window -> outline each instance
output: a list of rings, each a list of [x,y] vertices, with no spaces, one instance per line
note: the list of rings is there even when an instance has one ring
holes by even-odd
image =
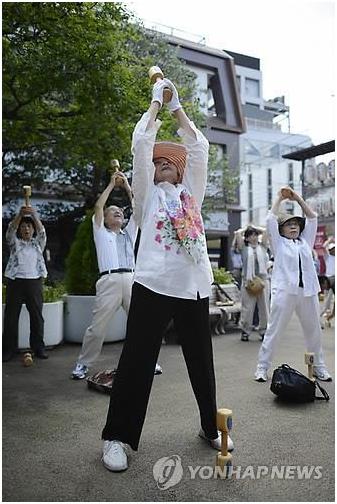
[[[253,186],[252,175],[250,172],[248,175],[248,203],[249,219],[251,223],[253,220]]]
[[[279,158],[280,156],[280,149],[278,144],[274,144],[270,149],[269,154],[270,157],[275,158]]]
[[[255,146],[252,141],[245,139],[244,147],[245,153],[246,154],[251,156],[255,156],[260,157],[261,155],[260,151],[258,150],[258,146],[256,146],[256,142],[255,141]]]
[[[260,84],[259,80],[247,78],[245,80],[245,89],[246,99],[249,97],[255,98],[259,98],[260,96]]]
[[[272,170],[273,169],[269,168],[267,170],[267,204],[268,208],[271,208],[272,204]]]
[[[207,103],[208,115],[215,116],[216,116],[215,102],[214,99],[213,92],[211,88],[208,88],[207,93]]]
[[[272,186],[272,169],[270,168],[268,168],[267,175],[267,184],[268,186]]]
[[[288,185],[292,188],[294,188],[294,174],[293,163],[288,163]]]

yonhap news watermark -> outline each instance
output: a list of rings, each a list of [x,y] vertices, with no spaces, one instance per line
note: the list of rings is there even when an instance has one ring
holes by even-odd
[[[182,460],[179,455],[173,455],[161,458],[153,465],[153,475],[157,485],[160,490],[165,490],[180,483],[183,477],[193,480],[207,480],[219,478],[228,478],[242,480],[258,480],[262,478],[267,478],[271,480],[305,480],[312,479],[317,480],[323,478],[323,466],[305,465],[277,465],[269,466],[265,465],[229,466],[222,469],[216,466],[187,465],[183,467]]]

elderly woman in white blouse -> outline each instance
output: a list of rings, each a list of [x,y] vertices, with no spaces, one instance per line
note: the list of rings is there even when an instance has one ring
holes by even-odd
[[[43,253],[46,243],[46,236],[45,229],[37,215],[36,210],[32,207],[28,206],[20,208],[20,211],[9,225],[7,230],[6,237],[10,250],[10,257],[5,272],[7,283],[6,301],[3,334],[3,355],[1,359],[5,362],[11,360],[18,351],[18,325],[22,304],[25,303],[30,317],[30,346],[36,357],[47,360],[43,338],[44,334],[44,320],[42,314],[43,300],[42,283],[47,274]]]
[[[280,191],[267,217],[267,231],[274,260],[274,264],[271,281],[271,312],[264,340],[260,348],[255,376],[257,382],[267,382],[267,372],[271,365],[272,359],[278,340],[285,332],[287,326],[294,312],[298,316],[302,329],[307,352],[314,352],[314,376],[323,381],[331,381],[332,378],[326,367],[322,349],[318,294],[320,287],[314,265],[312,254],[317,228],[317,215],[308,205],[299,194],[289,187],[284,187]],[[281,202],[286,199],[297,202],[306,216],[292,215],[280,210]]]
[[[209,325],[209,311],[208,300],[213,279],[207,251],[204,228],[200,211],[206,188],[208,152],[208,141],[188,118],[180,105],[177,90],[168,79],[154,84],[152,104],[135,127],[132,144],[133,168],[134,218],[142,231],[137,259],[130,309],[128,319],[126,339],[113,386],[107,420],[102,435],[104,441],[102,462],[110,471],[122,471],[128,468],[127,447],[137,451],[146,412],[153,379],[153,373],[161,344],[163,332],[173,317],[178,332],[192,387],[199,407],[201,423],[200,436],[214,448],[219,449],[221,443],[216,424],[216,409],[215,382],[212,347]],[[166,85],[172,89],[173,97],[168,106],[180,125],[178,132],[184,143],[162,142],[155,143],[156,135],[161,123],[156,117],[163,104],[163,89]],[[229,438],[229,450],[234,447]]]

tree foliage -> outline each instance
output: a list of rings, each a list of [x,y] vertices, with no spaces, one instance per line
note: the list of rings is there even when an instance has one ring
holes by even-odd
[[[202,210],[206,221],[210,212],[218,207],[222,212],[225,206],[237,201],[237,191],[240,180],[240,176],[238,171],[235,171],[229,167],[228,160],[225,156],[219,159],[216,145],[210,145],[209,151],[208,172],[208,186]]]
[[[132,131],[136,122],[148,106],[151,90],[147,74],[150,66],[159,65],[168,76],[177,83],[185,107],[199,125],[202,118],[194,101],[194,76],[178,58],[174,49],[157,34],[146,31],[119,2],[5,2],[3,6],[3,179],[4,201],[11,199],[18,189],[18,182],[31,185],[37,190],[46,180],[53,183],[54,196],[63,196],[65,188],[71,187],[83,201],[83,209],[92,207],[107,180],[107,170],[111,158],[119,158],[123,167],[127,168],[131,166],[130,147]],[[160,135],[166,138],[174,134],[173,120],[164,111],[165,119]]]

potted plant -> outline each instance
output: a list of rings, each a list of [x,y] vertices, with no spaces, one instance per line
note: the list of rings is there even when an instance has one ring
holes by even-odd
[[[222,285],[227,284],[231,284],[235,282],[235,281],[231,273],[223,268],[213,268],[214,283]]]
[[[52,347],[58,345],[63,341],[63,296],[65,292],[65,287],[61,282],[52,286],[44,284],[43,289],[44,303],[42,313],[44,320],[44,342],[46,347]],[[28,349],[30,346],[29,342],[30,328],[30,322],[28,310],[23,304],[19,320],[18,345],[18,349]],[[2,293],[3,304],[6,299],[6,286],[3,284]],[[5,303],[2,306],[2,317],[4,318]]]
[[[67,341],[81,343],[86,329],[91,324],[95,297],[95,286],[98,276],[97,260],[92,230],[92,218],[93,212],[89,210],[84,220],[79,226],[66,261],[66,271],[65,280],[67,293],[64,297],[65,304],[64,315],[64,339]],[[119,341],[125,339],[127,314],[121,307],[114,316],[111,321],[105,342]]]

